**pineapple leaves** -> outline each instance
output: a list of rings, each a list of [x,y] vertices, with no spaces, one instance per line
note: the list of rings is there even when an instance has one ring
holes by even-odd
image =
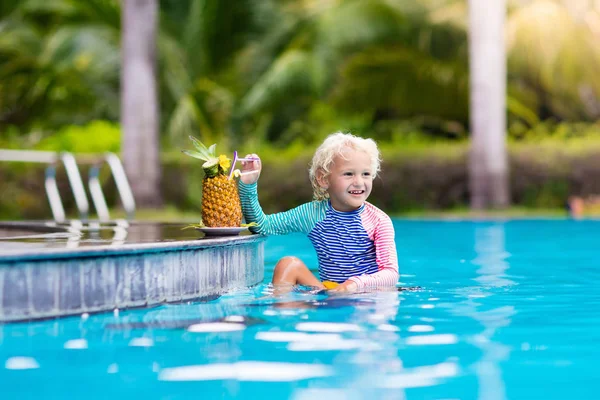
[[[208,153],[212,156],[210,157],[215,157],[216,155],[216,144],[212,144],[208,149]]]
[[[183,150],[181,152],[189,156],[205,161],[206,161],[211,157],[206,158],[206,155],[202,153],[193,151]]]
[[[183,151],[184,154],[206,161],[210,159],[215,158],[216,150],[216,144],[211,145],[210,148],[206,148],[206,146],[200,141],[194,137],[190,135],[189,137],[193,143],[197,150],[197,152],[187,151]]]
[[[208,150],[204,144],[194,137],[190,135],[189,137],[198,151],[199,153],[204,154],[207,156],[207,159],[210,158],[210,153],[209,155]]]

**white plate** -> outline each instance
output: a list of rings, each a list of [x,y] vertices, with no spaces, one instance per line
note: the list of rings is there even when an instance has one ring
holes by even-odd
[[[247,227],[213,227],[215,228],[209,227],[198,227],[194,228],[202,232],[207,236],[235,236],[244,231],[248,229]]]

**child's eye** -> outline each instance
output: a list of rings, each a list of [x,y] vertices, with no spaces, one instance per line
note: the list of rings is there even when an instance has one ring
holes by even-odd
[[[354,175],[350,172],[346,172],[342,175],[347,176],[351,176]]]
[[[363,173],[363,177],[364,176],[368,177],[372,175],[371,174],[370,172],[367,172]]]

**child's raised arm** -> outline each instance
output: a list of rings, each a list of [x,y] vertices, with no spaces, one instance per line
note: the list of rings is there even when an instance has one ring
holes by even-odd
[[[324,204],[307,203],[288,211],[269,215],[265,215],[258,200],[257,187],[257,183],[262,167],[260,158],[255,154],[248,154],[245,158],[241,159],[242,165],[242,170],[240,176],[240,183],[238,187],[244,217],[247,223],[256,222],[259,226],[251,230],[268,235],[274,234],[278,235],[296,232],[302,232],[307,234],[324,212]]]

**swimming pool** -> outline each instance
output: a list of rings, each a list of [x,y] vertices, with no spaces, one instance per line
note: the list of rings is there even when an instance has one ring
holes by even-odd
[[[182,399],[186,398],[351,399],[472,399],[592,399],[599,390],[595,361],[600,357],[600,279],[600,221],[529,220],[473,222],[395,220],[402,286],[411,290],[330,297],[300,288],[281,298],[268,297],[272,290],[267,284],[227,294],[217,300],[35,322],[0,325],[0,398],[147,398]],[[316,259],[308,240],[300,236],[270,237],[265,246],[265,282],[270,278],[275,261],[283,255],[298,255],[314,266]]]

